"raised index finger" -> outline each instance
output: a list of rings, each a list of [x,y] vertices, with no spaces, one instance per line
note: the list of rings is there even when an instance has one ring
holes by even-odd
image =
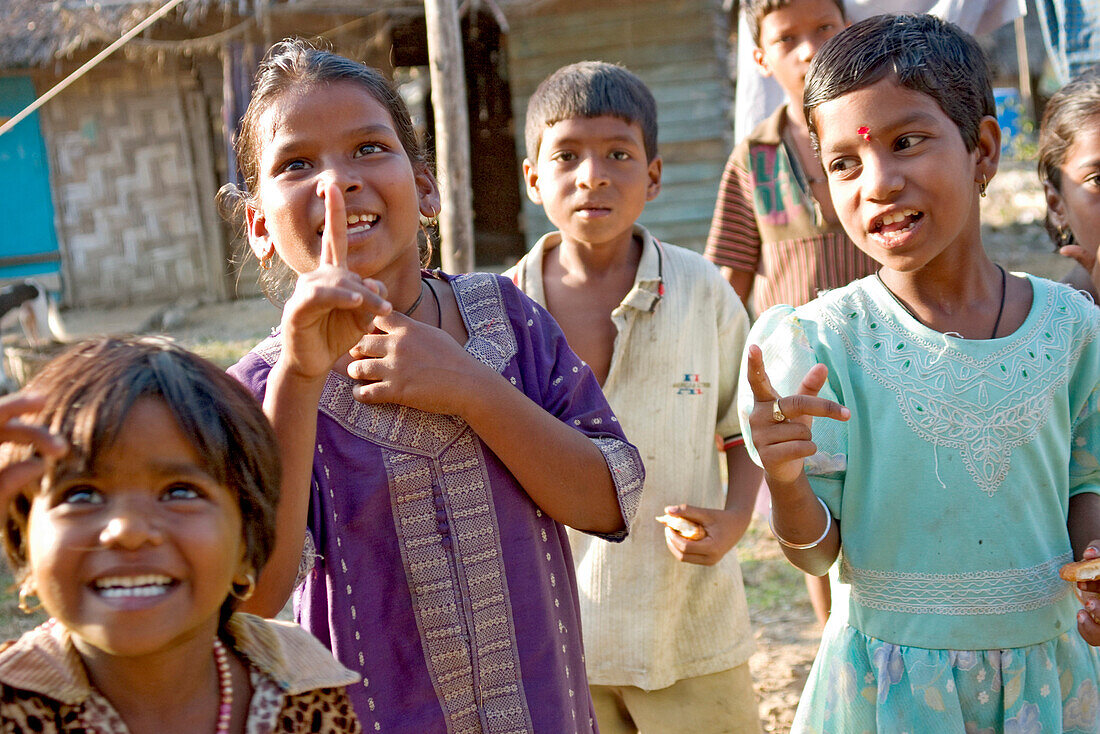
[[[331,265],[341,269],[347,269],[347,221],[346,208],[343,193],[339,186],[330,182],[324,186],[321,194],[325,204],[325,225],[322,233],[320,263]]]
[[[758,345],[749,345],[747,359],[747,378],[755,400],[759,402],[768,402],[776,400],[779,396],[777,392],[772,385],[765,369],[762,351]]]

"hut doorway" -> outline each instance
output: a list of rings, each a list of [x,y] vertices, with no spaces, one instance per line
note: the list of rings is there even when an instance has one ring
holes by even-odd
[[[520,228],[521,196],[507,67],[506,36],[491,14],[480,10],[466,14],[462,20],[463,47],[470,127],[472,199],[474,214],[475,260],[478,268],[502,268],[515,263],[525,252],[525,241]],[[415,122],[422,126],[430,150],[434,150],[434,119],[431,105],[426,28],[422,15],[397,25],[392,32],[392,64]],[[433,256],[437,266],[439,256],[436,252]]]

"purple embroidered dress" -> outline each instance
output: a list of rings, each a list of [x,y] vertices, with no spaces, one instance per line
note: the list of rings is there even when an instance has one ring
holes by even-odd
[[[304,563],[306,572],[294,594],[297,619],[364,680],[348,688],[365,732],[453,733],[594,732],[584,664],[573,564],[564,527],[542,513],[506,468],[461,419],[391,404],[365,405],[353,400],[351,379],[332,372],[321,397]],[[627,442],[592,373],[570,349],[555,320],[502,277],[477,273],[446,278],[451,280],[469,337],[465,350],[500,373],[537,404],[590,437],[607,459],[627,524],[637,508],[644,474],[638,451]],[[282,344],[277,335],[261,343],[230,370],[261,398]],[[622,540],[626,530],[608,539]]]

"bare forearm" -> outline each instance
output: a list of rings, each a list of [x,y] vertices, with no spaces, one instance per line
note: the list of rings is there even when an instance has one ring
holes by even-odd
[[[754,284],[755,274],[747,271],[735,269],[728,266],[721,266],[720,270],[722,274],[737,293],[746,307],[748,306],[752,290]]]
[[[1100,495],[1089,492],[1085,492],[1070,498],[1069,503],[1067,526],[1075,559],[1081,559],[1083,551],[1091,541],[1100,539]]]
[[[801,474],[795,481],[789,484],[769,480],[768,484],[772,499],[772,524],[777,535],[790,543],[797,544],[814,543],[824,531],[827,523],[831,525],[828,534],[813,548],[800,550],[779,544],[785,555],[792,564],[807,573],[817,576],[825,575],[836,559],[840,548],[840,532],[838,523],[827,521],[823,505],[813,493],[805,474]]]
[[[476,375],[477,385],[468,392],[472,398],[461,414],[463,418],[512,473],[527,493],[541,509],[557,521],[580,530],[608,533],[623,529],[624,523],[612,477],[603,454],[589,438],[548,413],[496,373],[486,370]]]
[[[317,420],[317,408],[324,380],[302,380],[289,376],[279,361],[269,375],[263,408],[275,430],[283,466],[280,500],[277,510],[275,547],[258,581],[256,592],[248,602],[241,605],[241,610],[269,617],[278,613],[291,595],[298,570],[307,521]]]
[[[738,542],[743,535],[751,521],[762,476],[762,471],[749,457],[746,447],[742,445],[732,447],[725,452],[728,478],[726,500],[724,509],[733,514],[735,522],[730,526]]]

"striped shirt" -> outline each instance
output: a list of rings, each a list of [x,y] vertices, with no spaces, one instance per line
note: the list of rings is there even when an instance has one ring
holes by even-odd
[[[820,292],[845,285],[878,269],[878,264],[855,247],[839,225],[825,221],[794,155],[783,142],[786,114],[785,104],[736,146],[726,164],[707,242],[706,257],[718,265],[756,274],[752,292],[754,311],[759,315],[775,304],[801,305],[817,297]]]

